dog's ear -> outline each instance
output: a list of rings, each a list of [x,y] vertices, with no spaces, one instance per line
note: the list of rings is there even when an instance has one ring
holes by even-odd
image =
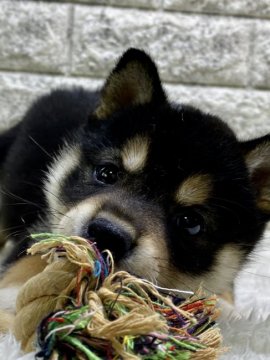
[[[245,158],[246,162],[251,178],[253,184],[255,188],[257,199],[257,204],[260,210],[270,218],[270,134],[260,138],[243,142],[241,143]]]
[[[129,106],[136,105],[145,104],[153,102],[164,102],[166,97],[162,87],[160,79],[156,66],[149,56],[143,51],[131,48],[124,53],[116,66],[108,78],[101,92],[101,98],[100,103],[94,114],[99,118],[103,119],[109,116],[116,111],[123,109]]]

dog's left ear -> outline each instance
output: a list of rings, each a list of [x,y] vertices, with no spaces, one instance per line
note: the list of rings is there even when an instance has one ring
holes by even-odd
[[[260,138],[243,142],[241,143],[245,158],[246,162],[251,178],[253,184],[255,188],[257,199],[257,204],[260,210],[270,218],[270,134]]]
[[[109,76],[101,92],[101,100],[99,105],[95,112],[95,114],[98,118],[103,119],[109,116],[113,113],[117,111],[133,105],[140,105],[155,102],[161,103],[165,101],[166,97],[162,87],[159,75],[156,66],[149,56],[143,51],[131,48],[125,52],[112,72]]]

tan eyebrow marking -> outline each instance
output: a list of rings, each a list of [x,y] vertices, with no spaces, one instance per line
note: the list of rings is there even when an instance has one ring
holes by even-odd
[[[123,165],[127,171],[132,172],[136,172],[142,170],[146,163],[149,147],[150,142],[148,138],[146,136],[138,135],[128,140],[124,146],[121,152],[122,162],[123,160]]]
[[[198,175],[193,175],[184,180],[177,190],[175,196],[176,201],[181,204],[189,206],[189,205],[193,205],[202,204],[208,199],[212,189],[212,185],[211,176],[207,174],[196,174]]]

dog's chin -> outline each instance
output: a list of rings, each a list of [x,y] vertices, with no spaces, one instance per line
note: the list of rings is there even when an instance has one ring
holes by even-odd
[[[136,276],[147,279],[160,287],[168,289],[174,289],[185,292],[195,292],[199,289],[203,290],[207,293],[223,294],[227,292],[232,292],[234,280],[243,262],[244,255],[241,250],[236,245],[228,244],[217,254],[215,262],[211,268],[201,274],[190,274],[182,272],[176,267],[172,265],[163,251],[163,258],[158,253],[157,248],[147,247],[143,249],[138,248],[135,252],[125,259],[121,260],[116,266],[116,270],[125,270]]]

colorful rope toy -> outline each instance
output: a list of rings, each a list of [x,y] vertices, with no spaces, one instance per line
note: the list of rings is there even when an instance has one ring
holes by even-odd
[[[124,271],[114,272],[113,258],[109,251],[99,252],[94,243],[75,236],[69,237],[52,234],[37,234],[32,237],[38,241],[27,252],[33,255],[40,254],[47,260],[48,264],[44,271],[30,279],[23,287],[18,296],[14,333],[25,351],[31,351],[40,348],[35,358],[47,360],[73,360],[130,359],[163,360],[216,359],[221,351],[221,336],[215,322],[218,313],[215,296],[205,297],[200,291],[186,299],[173,294],[163,294],[149,281],[133,276]]]

